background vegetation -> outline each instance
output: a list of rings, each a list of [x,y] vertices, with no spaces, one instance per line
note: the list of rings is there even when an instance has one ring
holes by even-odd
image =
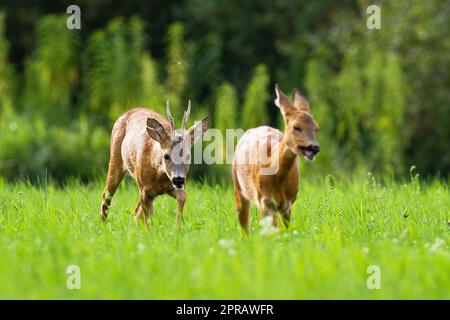
[[[240,1],[236,0],[218,1],[182,0],[172,1],[70,1],[81,6],[82,29],[69,31],[65,26],[67,2],[43,0],[21,5],[12,0],[3,0],[0,7],[0,174],[8,179],[27,177],[33,180],[51,177],[62,182],[72,175],[88,181],[105,171],[108,158],[109,132],[118,115],[135,106],[147,106],[162,112],[166,99],[170,98],[176,119],[180,119],[188,99],[193,101],[192,121],[208,114],[213,115],[213,125],[218,128],[246,128],[266,124],[277,126],[281,123],[278,111],[273,105],[273,83],[278,82],[287,92],[297,85],[308,98],[321,127],[320,140],[323,150],[314,165],[314,171],[334,174],[368,170],[398,177],[404,176],[414,164],[421,174],[447,176],[450,171],[450,112],[449,101],[450,39],[447,34],[450,14],[450,2],[443,0],[428,1],[408,0],[379,2],[382,14],[382,30],[367,30],[366,23],[368,1]],[[228,170],[214,166],[194,168],[193,176],[228,177]]]

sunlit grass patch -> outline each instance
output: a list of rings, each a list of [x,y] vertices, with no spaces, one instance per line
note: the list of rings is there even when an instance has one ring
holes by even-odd
[[[182,227],[177,231],[175,224],[176,201],[164,195],[155,201],[154,215],[148,229],[136,224],[132,213],[138,198],[137,188],[131,183],[122,185],[113,200],[109,223],[103,224],[99,217],[101,183],[84,186],[74,180],[62,189],[52,185],[37,187],[24,183],[14,184],[0,183],[0,298],[130,298],[171,299],[184,298],[217,299],[249,298],[297,299],[312,298],[407,298],[450,298],[450,261],[449,222],[450,194],[447,184],[436,182],[421,185],[416,179],[404,184],[392,182],[378,183],[371,177],[363,179],[325,179],[312,182],[302,181],[298,199],[293,208],[292,226],[287,230],[283,227],[277,232],[266,232],[260,224],[257,209],[252,207],[252,231],[248,238],[242,234],[235,215],[232,188],[190,183]],[[69,290],[66,285],[68,265],[80,266],[81,289]],[[369,289],[367,268],[372,265],[380,267],[380,289]]]

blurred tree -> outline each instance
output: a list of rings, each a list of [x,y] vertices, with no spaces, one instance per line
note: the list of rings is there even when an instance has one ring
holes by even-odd
[[[332,171],[336,172],[341,168],[336,168],[335,164],[339,155],[337,151],[338,146],[335,142],[334,131],[335,128],[333,124],[337,122],[334,107],[334,103],[330,104],[329,92],[331,92],[334,85],[332,81],[325,82],[323,79],[331,79],[332,73],[324,61],[327,54],[327,50],[323,48],[319,48],[315,58],[309,60],[306,68],[305,83],[305,89],[308,93],[307,98],[310,103],[311,110],[320,127],[318,137],[321,147],[320,156],[314,161],[319,164],[323,171],[328,172]]]
[[[110,0],[93,1],[89,0],[78,0],[72,3],[65,0],[34,0],[20,3],[16,0],[1,0],[0,9],[7,13],[6,37],[11,40],[11,59],[17,69],[21,71],[24,60],[34,48],[35,43],[33,33],[29,31],[35,28],[38,20],[47,14],[65,14],[68,4],[78,4],[82,10],[82,28],[77,32],[84,41],[96,30],[104,28],[110,21],[116,18],[129,18],[138,16],[142,21],[146,21],[145,32],[148,36],[146,47],[158,61],[164,57],[166,40],[162,35],[167,31],[168,26],[176,20],[175,13],[179,11],[179,7],[185,0],[146,1],[138,0],[128,0],[124,1]]]
[[[337,120],[335,131],[336,138],[339,144],[339,150],[347,160],[349,166],[355,166],[359,164],[363,164],[362,158],[364,151],[364,141],[362,141],[363,136],[360,130],[362,123],[366,121],[367,113],[370,111],[365,108],[365,102],[363,98],[363,80],[360,67],[357,60],[358,52],[354,49],[349,49],[345,55],[341,71],[337,74],[335,82],[336,90],[334,98],[336,106],[335,113]]]
[[[143,45],[144,39],[142,22],[138,18],[133,18],[128,21],[117,19],[111,21],[105,29],[97,31],[88,39],[87,52],[85,59],[87,73],[83,88],[88,92],[88,109],[110,123],[114,121],[124,112],[142,102],[143,98],[144,85],[142,79],[143,75],[147,77],[146,81],[155,81],[154,71],[152,61],[148,55],[145,59]],[[143,59],[146,64],[143,70]]]
[[[76,32],[68,32],[65,23],[65,16],[50,15],[41,19],[36,28],[36,49],[32,57],[28,59],[25,64],[25,83],[24,98],[23,102],[25,110],[30,114],[42,116],[51,121],[55,121],[68,120],[71,113],[71,101],[73,90],[77,87],[79,79],[78,61],[79,39]]]
[[[450,24],[450,2],[445,0],[427,1],[412,0],[414,1],[397,1],[387,3],[384,10],[383,19],[391,28],[382,29],[387,42],[398,50],[405,84],[407,92],[405,129],[409,132],[403,147],[405,156],[404,166],[416,165],[421,174],[437,174],[448,175],[450,171],[450,148],[448,148],[450,136],[450,90],[450,38],[447,31]]]
[[[165,114],[166,97],[165,93],[165,89],[163,85],[159,82],[156,62],[152,58],[149,54],[144,54],[142,58],[142,76],[141,80],[142,82],[142,97],[141,101],[139,105],[144,107],[148,107],[162,114]]]
[[[328,115],[333,121],[324,122],[328,127],[325,132],[322,130],[320,139],[325,141],[327,147],[323,149],[324,160],[334,164],[335,168],[350,171],[359,169],[401,175],[405,170],[402,150],[409,133],[408,128],[404,128],[405,118],[406,91],[403,70],[398,52],[398,46],[393,45],[394,38],[366,29],[364,25],[352,21],[356,19],[353,12],[341,12],[337,14],[342,22],[337,24],[330,30],[327,40],[317,44],[313,54],[316,58],[311,59],[307,67],[306,85],[313,98],[320,105],[318,118],[322,123],[324,106],[333,105]],[[365,4],[361,4],[361,15],[365,14]],[[321,73],[324,77],[318,78]]]
[[[377,140],[376,146],[373,150],[372,159],[376,172],[381,172],[401,175],[409,170],[403,164],[403,152],[397,152],[404,149],[405,138],[409,135],[408,128],[405,127],[405,96],[406,96],[403,79],[404,78],[399,56],[394,52],[387,52],[384,58],[384,69],[380,68],[383,72],[380,80],[383,89],[381,96],[380,107],[376,131],[373,138]]]
[[[224,134],[226,129],[232,129],[237,127],[237,104],[238,104],[236,91],[234,87],[229,83],[225,82],[218,88],[216,98],[216,102],[214,119],[214,124],[215,128],[220,129]]]
[[[267,66],[272,78],[288,87],[292,87],[303,82],[304,70],[309,47],[307,40],[310,33],[322,30],[331,24],[334,14],[338,10],[353,10],[357,7],[355,0],[325,0],[321,1],[265,0],[252,1],[228,0],[205,1],[199,0],[188,0],[177,6],[176,14],[179,19],[183,21],[189,39],[197,43],[207,35],[214,34],[221,42],[221,62],[224,67],[224,79],[234,84],[239,92],[244,90],[249,79],[247,75],[251,73],[256,62],[262,62]]]
[[[2,109],[7,107],[12,108],[15,102],[16,77],[13,67],[9,62],[8,58],[9,52],[9,43],[5,37],[4,27],[5,25],[5,17],[4,13],[0,11],[0,114]]]
[[[203,100],[207,105],[212,106],[214,103],[216,88],[222,83],[224,76],[224,72],[222,64],[222,48],[223,44],[221,39],[215,34],[211,33],[206,35],[195,42],[191,42],[189,45],[189,64],[190,68],[189,73],[189,77],[188,96],[199,101]]]
[[[232,159],[235,143],[230,141],[226,141],[226,130],[238,128],[237,121],[237,110],[238,102],[236,90],[230,83],[224,82],[219,87],[217,91],[216,98],[215,113],[213,119],[215,128],[220,130],[224,139],[219,143],[215,140],[217,150],[220,154],[220,158],[225,164],[227,160]],[[223,180],[229,178],[230,167],[220,164],[213,167],[214,171],[213,173]]]
[[[167,64],[166,68],[167,72],[167,76],[165,84],[167,93],[170,99],[171,107],[175,117],[182,117],[183,111],[185,110],[187,103],[185,104],[183,100],[187,85],[188,69],[189,69],[187,55],[187,46],[183,38],[183,25],[180,23],[175,23],[170,26],[168,31]]]
[[[269,77],[267,73],[267,67],[261,63],[254,70],[252,78],[247,87],[244,98],[243,109],[241,115],[242,120],[241,125],[243,129],[247,129],[267,124],[268,119],[267,114],[266,107],[269,97],[268,91]]]

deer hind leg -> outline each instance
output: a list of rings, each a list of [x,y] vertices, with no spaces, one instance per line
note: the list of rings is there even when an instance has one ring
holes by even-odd
[[[247,233],[249,232],[249,221],[250,223],[249,214],[250,204],[249,200],[242,195],[241,188],[238,181],[236,171],[237,169],[235,164],[233,164],[232,169],[232,174],[234,186],[235,198],[235,206],[239,222],[243,230]]]
[[[142,221],[147,227],[148,223],[148,219],[151,215],[153,212],[153,198],[149,196],[147,192],[145,190],[141,190],[141,195],[140,200],[137,205],[135,211],[135,217],[136,221]]]
[[[249,228],[250,216],[249,217],[250,202],[237,190],[235,190],[235,205],[239,222],[243,230],[247,233],[249,232]]]
[[[121,148],[123,140],[125,135],[125,131],[122,124],[119,120],[114,126],[111,136],[110,159],[109,163],[107,179],[106,184],[104,191],[102,195],[101,216],[103,220],[107,219],[110,204],[115,193],[125,174],[125,172],[121,152]]]
[[[106,184],[104,191],[102,195],[101,216],[103,220],[107,219],[109,211],[109,207],[111,203],[113,197],[125,174],[125,172],[122,165],[118,166],[112,165],[110,162]]]

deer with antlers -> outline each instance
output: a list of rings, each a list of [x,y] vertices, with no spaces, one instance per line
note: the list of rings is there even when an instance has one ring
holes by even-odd
[[[139,108],[132,109],[121,116],[114,124],[111,135],[110,158],[106,186],[102,195],[101,216],[105,221],[108,216],[109,207],[116,191],[126,172],[133,176],[140,190],[140,199],[135,210],[136,220],[142,220],[146,226],[149,217],[153,211],[153,202],[156,196],[167,194],[177,199],[178,208],[175,225],[179,225],[186,199],[185,184],[190,162],[190,146],[201,138],[208,126],[208,117],[186,130],[186,124],[190,113],[191,105],[189,100],[188,108],[184,113],[181,129],[175,131],[174,120],[170,112],[169,101],[166,108],[167,120],[161,115],[149,109]]]
[[[260,210],[262,218],[268,216],[273,219],[274,226],[278,225],[277,212],[280,212],[286,226],[290,223],[291,208],[296,199],[298,190],[298,164],[297,157],[302,156],[312,161],[320,149],[316,136],[319,128],[311,113],[309,103],[300,93],[298,89],[294,89],[291,101],[275,84],[276,98],[275,104],[281,111],[284,120],[285,130],[284,134],[277,129],[266,126],[251,129],[245,132],[237,144],[233,160],[232,171],[235,193],[235,202],[239,221],[243,229],[248,233],[249,227],[249,209],[251,201],[256,203]]]

